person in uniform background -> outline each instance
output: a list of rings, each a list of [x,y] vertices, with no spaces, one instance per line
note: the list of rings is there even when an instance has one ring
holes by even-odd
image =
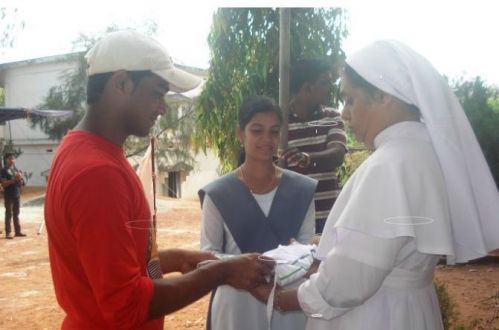
[[[0,176],[0,181],[3,189],[5,210],[5,239],[12,239],[11,230],[11,223],[13,219],[14,231],[14,237],[24,237],[27,235],[22,232],[19,218],[20,210],[21,189],[25,184],[24,176],[22,171],[16,168],[15,163],[15,155],[12,153],[6,153],[4,156],[4,166],[1,171]]]

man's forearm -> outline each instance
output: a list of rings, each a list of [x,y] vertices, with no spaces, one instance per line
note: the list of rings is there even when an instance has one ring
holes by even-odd
[[[311,157],[311,161],[309,166],[315,166],[312,164],[316,163],[320,165],[321,167],[331,169],[331,170],[336,168],[342,164],[344,159],[344,156],[346,152],[346,148],[341,145],[337,145],[339,146],[334,146],[323,151],[317,152],[313,152],[309,153],[310,157]]]
[[[215,260],[199,268],[177,277],[169,279],[154,280],[154,290],[153,297],[149,306],[149,318],[153,319],[166,314],[171,313],[193,302],[218,286],[226,284],[238,289],[248,290],[267,282],[267,278],[271,273],[275,265],[272,259],[264,258],[260,255],[256,253],[250,253],[237,256],[223,260]]]
[[[185,273],[189,272],[198,267],[199,263],[208,260],[217,260],[217,257],[210,252],[206,251],[197,251],[181,249],[169,249],[167,250],[163,250],[159,252],[159,257],[162,271],[164,274],[174,272],[180,272]]]
[[[16,181],[13,177],[13,179],[7,180],[8,179],[3,179],[1,182],[2,187],[4,187],[4,188],[16,183]]]
[[[159,251],[159,256],[161,267],[163,274],[174,272],[179,272],[181,264],[182,252],[184,250],[178,249],[168,249]]]
[[[225,284],[226,272],[225,266],[220,262],[214,262],[214,263],[193,271],[187,274],[169,279],[162,279],[154,280],[154,292],[153,297],[149,306],[149,319],[154,319],[159,317],[176,311],[184,307],[197,300],[208,293],[219,285]]]

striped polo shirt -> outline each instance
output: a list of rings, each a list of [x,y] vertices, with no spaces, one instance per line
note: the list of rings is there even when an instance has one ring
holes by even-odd
[[[346,148],[346,135],[344,129],[344,125],[340,113],[331,108],[321,108],[313,113],[312,120],[305,122],[301,121],[295,114],[291,113],[289,118],[288,141],[288,146],[297,148],[302,152],[306,152],[312,156],[315,152],[323,151],[336,144],[340,144]],[[315,195],[316,221],[317,232],[321,232],[325,221],[339,193],[338,181],[336,174],[336,169],[326,168],[318,163],[314,163],[304,169],[296,167],[292,168],[292,170],[318,180],[318,184]]]

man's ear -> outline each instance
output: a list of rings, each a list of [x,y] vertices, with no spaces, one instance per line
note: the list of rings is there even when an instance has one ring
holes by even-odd
[[[134,88],[134,84],[132,80],[130,78],[125,70],[121,70],[114,73],[111,78],[111,86],[113,90],[114,91],[120,95],[129,95],[133,92]]]

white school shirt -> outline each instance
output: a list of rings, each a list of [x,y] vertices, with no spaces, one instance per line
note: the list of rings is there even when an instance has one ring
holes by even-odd
[[[443,177],[424,125],[416,122],[404,122],[388,127],[375,138],[376,151],[363,163],[346,184],[328,218],[318,250],[317,256],[322,262],[317,273],[299,287],[298,296],[300,306],[309,318],[306,329],[311,330],[333,329],[338,330],[370,329],[375,330],[424,330],[443,329],[437,297],[432,282],[433,270],[441,254],[452,254],[447,198]]]
[[[265,304],[259,301],[246,291],[236,289],[227,285],[217,287],[212,306],[212,329],[221,330],[268,330],[268,325]],[[242,254],[240,250],[225,224],[221,215],[208,194],[206,194],[203,201],[201,235],[201,250],[209,251],[220,257]],[[306,317],[302,311],[297,311],[282,313],[275,311],[272,318],[272,329],[279,330],[303,330],[306,322]],[[301,243],[309,244],[315,232],[315,207],[312,199],[296,239]],[[252,194],[265,215],[268,216],[277,188],[266,194]],[[225,254],[222,250],[223,244],[223,235],[225,235]]]

